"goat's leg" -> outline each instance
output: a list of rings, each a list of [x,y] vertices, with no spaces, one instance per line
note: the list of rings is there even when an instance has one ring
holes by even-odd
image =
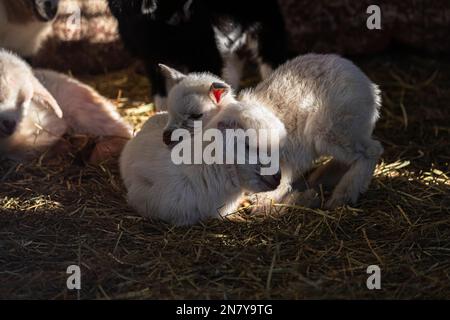
[[[89,163],[94,165],[99,164],[106,160],[115,158],[119,156],[125,145],[128,141],[128,139],[120,137],[102,137],[96,144],[91,154],[89,159]]]
[[[251,213],[260,212],[264,212],[274,203],[281,203],[285,198],[292,190],[292,184],[295,179],[293,171],[288,168],[282,168],[281,171],[282,177],[279,186],[275,190],[267,192],[258,193],[251,195],[249,199],[252,204],[254,208]]]
[[[348,171],[344,174],[335,188],[330,199],[326,202],[325,207],[331,209],[332,209],[347,203],[355,204],[358,199],[359,195],[367,191],[369,185],[377,162],[383,150],[381,144],[377,141],[371,139],[364,143],[364,147],[352,152],[342,149],[332,156],[338,157],[339,160],[349,165]],[[344,154],[345,150],[348,153]],[[349,161],[351,159],[354,161]]]
[[[318,167],[308,176],[307,180],[307,184],[308,188],[318,191],[321,189],[327,191],[331,191],[337,185],[344,175],[349,169],[349,166],[345,164],[334,159]]]
[[[301,206],[309,208],[318,208],[322,205],[322,200],[320,196],[320,191],[331,191],[339,182],[343,176],[348,170],[350,167],[334,159],[333,159],[328,162],[314,169],[307,177],[306,181],[301,177],[302,182],[298,181],[294,184],[294,190],[286,195],[282,200],[282,204]]]

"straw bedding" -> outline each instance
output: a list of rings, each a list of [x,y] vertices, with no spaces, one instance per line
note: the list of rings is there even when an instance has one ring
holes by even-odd
[[[142,219],[127,206],[116,163],[112,161],[97,167],[85,166],[80,150],[86,143],[76,143],[73,153],[57,159],[41,158],[29,164],[0,163],[0,298],[93,299],[228,298],[244,299],[259,298],[450,298],[450,181],[449,177],[450,145],[449,133],[450,67],[449,60],[404,54],[392,54],[361,58],[356,61],[383,90],[382,116],[375,133],[386,148],[369,191],[362,196],[358,206],[326,211],[275,206],[266,215],[252,216],[242,212],[224,221],[212,220],[191,227],[175,228],[161,222]],[[118,72],[83,78],[116,103],[122,115],[138,129],[153,112],[148,96],[147,81],[131,67]],[[82,272],[82,288],[79,292],[69,291],[66,286],[66,268],[72,264],[80,265]],[[382,290],[369,291],[366,286],[366,267],[373,264],[381,267]]]

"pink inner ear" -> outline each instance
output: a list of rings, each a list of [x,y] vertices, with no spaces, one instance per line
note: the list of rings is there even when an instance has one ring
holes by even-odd
[[[220,101],[224,92],[224,90],[222,89],[213,89],[213,94],[215,98],[217,103],[220,103]]]

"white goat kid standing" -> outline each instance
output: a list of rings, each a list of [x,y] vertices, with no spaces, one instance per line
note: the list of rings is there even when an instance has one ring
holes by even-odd
[[[258,192],[273,190],[277,187],[280,181],[279,171],[273,175],[262,175],[260,171],[262,167],[260,163],[252,164],[247,161],[245,164],[220,164],[216,163],[208,164],[204,162],[200,164],[175,164],[171,157],[171,150],[162,142],[161,135],[168,119],[168,115],[163,112],[150,118],[139,133],[126,145],[120,159],[121,176],[128,191],[127,197],[130,204],[142,215],[148,217],[158,218],[176,225],[188,225],[196,223],[207,218],[225,216],[236,211],[243,198],[245,191]],[[249,118],[243,117],[235,118],[234,114],[241,114],[244,108],[241,104],[230,107],[215,117],[206,128],[222,128],[221,133],[225,135],[224,130],[238,128],[245,129],[253,126],[254,114]],[[278,141],[285,136],[284,127],[280,121],[274,117],[270,118],[258,119],[266,127],[270,126],[275,134],[274,138]],[[253,145],[254,151],[257,146]]]
[[[90,162],[95,163],[105,160],[111,156],[119,154],[127,140],[132,136],[131,129],[122,119],[115,109],[114,105],[90,87],[70,77],[48,70],[32,70],[27,63],[17,56],[4,50],[0,50],[0,157],[20,160],[35,156],[56,144],[65,133],[78,134],[98,138],[95,148],[91,155]]]
[[[325,205],[329,209],[348,203],[355,203],[361,193],[367,190],[377,162],[383,150],[381,144],[372,138],[373,129],[378,118],[381,101],[379,90],[358,67],[349,61],[336,55],[307,54],[288,61],[277,69],[254,89],[243,92],[237,101],[226,91],[216,99],[215,89],[210,78],[205,77],[202,88],[210,88],[209,92],[203,91],[203,98],[199,98],[199,92],[191,92],[190,84],[193,77],[198,86],[202,82],[198,75],[184,75],[177,71],[164,66],[165,74],[178,82],[169,94],[168,109],[170,116],[167,126],[166,137],[172,130],[184,126],[191,113],[210,117],[232,103],[248,103],[268,116],[275,116],[283,122],[288,133],[288,138],[281,152],[282,157],[281,161],[282,179],[280,186],[273,192],[257,195],[260,204],[264,206],[272,201],[281,202],[292,190],[292,184],[313,166],[314,161],[323,156],[333,156],[333,161],[327,166],[328,170],[322,168],[320,174],[313,175],[315,181],[310,181],[313,186],[320,181],[319,176],[337,174],[332,170],[344,167],[346,172],[340,175],[331,197]],[[210,96],[208,103],[203,102]]]

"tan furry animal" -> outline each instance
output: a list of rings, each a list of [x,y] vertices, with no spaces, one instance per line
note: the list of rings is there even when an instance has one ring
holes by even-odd
[[[35,156],[55,145],[64,134],[79,134],[97,138],[97,142],[91,157],[90,161],[95,163],[119,154],[127,140],[132,136],[130,127],[123,120],[117,112],[113,104],[90,87],[68,76],[48,70],[32,70],[20,57],[0,49],[0,156],[19,160]]]
[[[169,119],[164,137],[176,128],[188,126],[193,114],[198,120],[204,117],[210,118],[231,103],[244,103],[261,112],[265,112],[267,116],[275,116],[283,122],[288,133],[287,139],[281,152],[282,181],[276,191],[256,196],[260,204],[267,205],[270,201],[281,202],[292,190],[292,184],[313,166],[314,161],[323,156],[332,156],[334,160],[327,168],[346,168],[345,174],[338,170],[340,175],[331,197],[326,204],[326,208],[334,208],[346,203],[355,203],[361,193],[366,191],[370,182],[377,162],[383,150],[381,144],[372,138],[372,133],[379,114],[381,99],[378,87],[370,81],[364,73],[350,61],[335,55],[306,54],[287,62],[277,69],[254,89],[243,92],[237,101],[228,90],[217,91],[217,87],[230,87],[223,83],[218,86],[211,81],[211,77],[207,75],[201,80],[202,74],[185,75],[171,68],[164,67],[166,76],[178,82],[169,94],[168,105]],[[322,174],[332,175],[334,170],[321,168]],[[192,78],[197,83],[196,87],[201,89],[192,90],[191,86]],[[318,174],[313,176],[316,181],[320,180]],[[209,98],[208,104],[203,102]],[[211,109],[211,104],[217,106]]]
[[[8,49],[13,51],[24,57],[31,57],[36,54],[44,40],[48,37],[52,29],[52,23],[57,13],[59,0],[0,0],[0,47]]]
[[[237,211],[245,191],[254,192],[261,192],[275,189],[280,181],[280,174],[268,175],[261,175],[261,163],[251,164],[247,163],[243,164],[175,164],[171,157],[171,150],[162,141],[161,136],[168,119],[167,113],[160,113],[150,118],[136,137],[127,143],[121,156],[120,163],[121,175],[128,192],[127,197],[130,204],[143,216],[161,219],[176,225],[188,225],[196,223],[207,218],[224,216]],[[234,105],[219,113],[210,123],[211,128],[233,128],[238,127],[245,130],[250,127],[254,127],[255,114],[249,114],[245,118],[245,105]],[[275,118],[265,118],[256,122],[271,127],[281,137],[285,136],[284,126]],[[235,118],[234,114],[241,114],[240,118]]]

